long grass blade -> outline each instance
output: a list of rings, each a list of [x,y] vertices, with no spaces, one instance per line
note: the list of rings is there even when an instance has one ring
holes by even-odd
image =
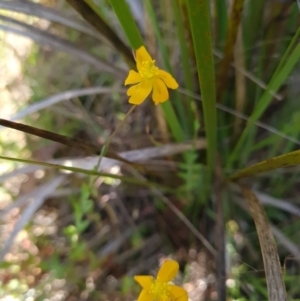
[[[271,229],[270,225],[263,207],[253,192],[249,189],[241,187],[243,195],[247,201],[253,219],[255,223],[256,228],[260,244],[261,251],[263,259],[267,283],[269,299],[271,301],[286,301],[287,299],[286,291],[285,286],[283,279],[282,270],[280,263],[277,249],[276,245]]]
[[[251,1],[246,1],[245,6],[245,12],[247,12],[243,17],[243,27],[242,29],[244,34],[243,37],[246,52],[245,52],[247,67],[249,67],[250,63],[253,58],[253,53],[249,51],[253,46],[257,38],[261,33],[260,29],[262,26],[264,20],[261,16],[263,15],[264,11],[264,7],[267,3],[265,1],[257,0],[253,0]]]
[[[186,34],[183,16],[179,2],[179,0],[174,0],[176,1],[171,1],[173,12],[174,17],[176,24],[177,32],[177,36],[179,41],[180,51],[180,61],[184,76],[184,83],[187,90],[192,91],[194,90],[193,72],[191,72],[191,63],[190,59],[189,50],[186,40]],[[195,128],[196,106],[192,97],[186,96],[183,100],[185,105],[184,106],[185,108],[184,113],[189,124],[188,129],[193,135],[197,135],[194,128]]]
[[[0,119],[0,125],[6,127],[13,129],[39,137],[52,141],[54,141],[67,146],[78,149],[82,150],[90,154],[95,154],[99,152],[102,146],[98,146],[78,138],[73,138],[65,136],[45,130],[19,123],[3,119]],[[124,161],[124,159],[112,151],[108,149],[106,156],[114,159]],[[125,160],[125,162],[130,164],[131,163]]]
[[[222,48],[225,40],[228,26],[228,22],[227,5],[225,0],[215,0],[216,14],[216,18],[215,22],[216,24],[216,28],[217,34],[216,32],[217,45],[221,47],[219,48]]]
[[[225,87],[227,82],[227,76],[233,56],[233,52],[238,32],[239,26],[241,21],[243,8],[244,4],[244,0],[234,0],[232,7],[231,13],[229,19],[228,29],[226,39],[225,41],[224,54],[223,58],[221,62],[219,75],[218,78],[217,98],[220,102]]]
[[[296,165],[300,164],[300,150],[299,150],[292,152],[279,156],[268,159],[250,166],[240,170],[235,173],[231,176],[229,178],[230,180],[235,181],[245,177],[254,176],[254,175],[284,167]]]
[[[202,1],[186,0],[194,44],[194,48],[196,56],[199,81],[203,103],[205,127],[208,142],[207,155],[208,166],[212,173],[215,160],[215,156],[217,140],[217,125],[216,102],[215,77],[214,70],[214,64],[212,50],[212,40],[210,16],[210,1],[206,0]]]
[[[177,30],[177,36],[178,36],[181,55],[181,59],[182,67],[184,75],[186,89],[192,91],[194,86],[193,83],[193,75],[191,71],[191,63],[189,59],[190,55],[189,56],[189,51],[186,40],[185,26],[179,2],[181,0],[176,0],[171,2],[172,4],[173,12]]]
[[[143,45],[143,40],[138,29],[132,16],[132,14],[125,0],[110,0],[111,5],[113,8],[119,20],[132,48],[136,50],[137,49]]]

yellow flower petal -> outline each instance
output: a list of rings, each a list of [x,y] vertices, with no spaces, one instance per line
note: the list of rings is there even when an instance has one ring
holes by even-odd
[[[147,290],[143,289],[140,294],[137,300],[138,301],[154,301],[154,299],[151,293],[150,295],[149,292]]]
[[[158,75],[155,77],[157,77],[164,81],[167,86],[168,87],[172,89],[176,89],[178,88],[178,84],[174,78],[173,78],[171,74],[165,71],[160,69]]]
[[[141,46],[140,48],[136,50],[136,63],[138,71],[141,71],[143,67],[143,62],[151,62],[153,60],[148,52],[144,46]]]
[[[127,94],[129,96],[131,96],[129,100],[129,103],[137,105],[141,104],[147,97],[150,93],[152,89],[152,84],[150,80],[144,80],[138,84],[133,86],[128,89]]]
[[[144,289],[149,290],[154,280],[152,276],[136,275],[135,277],[134,275],[134,280],[139,283],[142,287]]]
[[[129,84],[134,84],[138,83],[142,81],[141,75],[137,72],[133,70],[130,70],[127,78],[126,79],[124,84],[125,86]]]
[[[176,261],[172,260],[165,260],[157,274],[157,280],[161,282],[168,282],[172,280],[176,275],[177,274],[179,269],[179,265]]]
[[[174,285],[169,285],[169,291],[172,295],[173,296],[172,300],[181,301],[188,301],[188,295],[186,290],[178,286]]]
[[[169,98],[169,94],[166,85],[161,79],[156,78],[152,80],[153,84],[153,91],[152,98],[156,105],[163,102],[167,101]]]
[[[148,61],[152,61],[152,58],[144,46],[142,46],[136,50],[136,61],[139,62]]]

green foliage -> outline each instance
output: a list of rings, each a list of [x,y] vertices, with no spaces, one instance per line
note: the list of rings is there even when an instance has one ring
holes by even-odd
[[[51,159],[62,158],[69,163],[75,158],[98,155],[55,145],[51,151],[52,141],[43,142],[38,138],[11,141],[9,135],[0,135],[1,160],[9,163],[12,169],[21,164],[41,167],[42,178],[29,174],[27,181],[34,187],[64,171],[68,181],[62,189],[71,190],[72,196],[55,197],[45,200],[42,210],[60,210],[69,199],[63,224],[53,235],[29,236],[19,244],[26,245],[27,239],[36,243],[37,254],[21,250],[30,257],[22,263],[3,262],[0,266],[9,276],[8,281],[0,284],[0,297],[9,294],[18,297],[29,291],[28,276],[21,273],[35,265],[43,271],[36,278],[49,274],[51,279],[65,279],[70,293],[74,289],[76,297],[95,301],[96,295],[89,295],[93,289],[106,289],[103,279],[112,274],[119,290],[127,297],[135,288],[132,277],[123,277],[132,267],[140,269],[140,262],[147,262],[143,268],[150,269],[148,262],[170,251],[177,255],[179,246],[189,255],[190,248],[197,248],[199,243],[193,235],[199,230],[214,246],[213,229],[217,221],[216,203],[224,201],[223,216],[226,224],[231,219],[239,227],[227,228],[225,233],[228,269],[227,297],[238,301],[268,299],[264,275],[256,270],[262,268],[260,249],[253,223],[229,180],[236,181],[247,176],[253,177],[244,183],[278,198],[282,208],[288,208],[297,196],[299,174],[283,169],[288,165],[300,164],[299,139],[299,91],[297,84],[300,47],[299,9],[296,2],[292,4],[287,1],[245,1],[241,23],[233,26],[228,14],[230,10],[225,0],[203,1],[184,0],[140,1],[143,5],[139,13],[145,23],[145,30],[136,26],[136,16],[126,0],[84,1],[111,30],[113,36],[126,36],[129,46],[112,42],[112,38],[74,18],[76,26],[68,30],[70,18],[66,18],[67,23],[58,24],[58,19],[40,22],[41,14],[29,18],[21,28],[35,36],[42,29],[38,41],[52,33],[44,50],[34,44],[23,64],[23,74],[1,87],[9,92],[17,82],[23,80],[32,94],[29,100],[15,102],[17,107],[24,109],[51,95],[68,90],[94,86],[117,87],[110,95],[75,97],[28,116],[22,122],[72,137],[82,136],[89,142],[102,144],[100,158],[113,148],[116,153],[150,146],[154,140],[159,145],[173,141],[180,142],[192,139],[190,149],[178,155],[166,153],[161,166],[151,165],[154,151],[138,166],[124,163],[117,174],[110,170],[86,169],[84,164],[79,167],[53,163]],[[126,92],[119,89],[123,85],[127,70],[135,68],[132,50],[136,50],[143,44],[162,67],[170,72],[180,84],[180,89],[170,92],[170,100],[161,105],[163,116],[148,103],[138,107],[123,123],[128,107]],[[269,204],[265,211],[269,220],[278,227],[290,244],[281,243],[279,251],[282,260],[289,256],[287,247],[299,244],[297,215]],[[175,220],[174,225],[184,219],[175,213],[162,201],[161,193],[183,212],[188,222],[197,225],[192,235],[183,225],[180,230],[163,224],[162,217]],[[223,45],[230,30],[240,34],[239,38],[229,42],[230,49],[235,50],[234,57],[228,61],[228,73],[221,82],[216,76],[220,71],[220,62],[226,55]],[[298,278],[287,269],[284,274],[290,300],[299,296]],[[115,73],[107,73],[84,62],[89,55],[112,66]],[[144,246],[144,241],[154,236],[167,238],[154,250]],[[25,187],[8,190],[15,182],[3,185],[0,191],[13,196]],[[74,15],[72,8],[59,6],[59,12],[69,8],[67,16]],[[198,138],[206,140],[207,146],[197,147]],[[29,222],[24,231],[33,232],[34,224]],[[132,230],[129,238],[123,238],[124,229]],[[14,210],[22,217],[24,204]],[[62,51],[53,51],[52,45],[60,45]],[[9,101],[5,100],[2,104],[4,114]],[[256,122],[266,123],[268,127],[260,128]],[[221,84],[226,88],[221,92],[215,87]],[[94,282],[89,288],[87,282],[94,277]],[[44,292],[41,299],[52,299]],[[6,62],[5,53],[1,46],[1,54]],[[117,135],[109,142],[111,132]],[[109,202],[111,212],[103,204]],[[185,274],[185,282],[193,281]],[[22,52],[15,51],[15,56],[22,56]],[[87,271],[84,278],[78,271]],[[184,239],[188,235],[191,245]],[[1,26],[10,22],[1,21]],[[238,123],[243,115],[245,120]],[[40,8],[31,12],[38,13]]]
[[[195,152],[191,151],[191,152],[186,153],[186,161],[183,163],[179,163],[180,172],[178,174],[180,178],[184,181],[184,183],[181,188],[186,195],[190,195],[194,192],[200,193],[199,192],[204,189],[204,184],[202,187],[198,184],[200,183],[204,183],[204,175],[205,169],[203,165],[197,162],[198,160],[198,154]]]
[[[73,235],[74,234],[80,234],[85,231],[89,224],[89,221],[85,220],[85,215],[92,212],[94,207],[93,202],[90,198],[90,188],[85,184],[83,184],[81,188],[81,194],[79,200],[74,198],[72,201],[72,204],[74,216],[74,226],[69,233],[69,234]]]
[[[59,254],[55,252],[54,252],[50,258],[40,263],[40,268],[45,271],[54,273],[54,277],[58,279],[64,279],[66,276],[66,274],[68,266],[63,266],[59,257]]]
[[[122,294],[125,296],[126,296],[131,292],[133,287],[135,286],[135,282],[132,277],[131,277],[126,276],[122,278],[121,289]]]
[[[92,214],[94,207],[93,202],[90,198],[90,189],[87,184],[82,184],[79,199],[77,196],[73,196],[70,201],[73,209],[73,216],[74,224],[71,224],[66,227],[62,231],[67,240],[67,247],[69,248],[68,255],[63,265],[61,263],[60,253],[57,249],[48,260],[41,262],[40,267],[46,271],[53,271],[55,278],[61,279],[68,278],[72,278],[74,282],[80,283],[82,280],[80,275],[73,275],[74,263],[85,261],[87,260],[90,264],[91,268],[97,264],[94,254],[89,249],[86,243],[83,239],[83,235],[90,223],[88,216]]]
[[[289,56],[288,55],[284,55],[279,64],[275,72],[272,77],[266,90],[261,97],[256,105],[254,110],[250,117],[244,130],[235,148],[231,154],[229,158],[227,166],[232,167],[232,163],[237,157],[237,152],[239,152],[250,130],[253,126],[253,124],[263,113],[267,108],[273,98],[273,94],[271,93],[276,93],[280,87],[289,75],[299,60],[300,56],[300,44],[298,44]],[[289,47],[285,53],[290,53],[290,49]],[[290,44],[294,44],[293,40]]]

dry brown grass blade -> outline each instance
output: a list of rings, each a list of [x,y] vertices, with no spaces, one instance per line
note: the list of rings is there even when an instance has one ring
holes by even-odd
[[[135,66],[135,62],[132,53],[131,49],[127,47],[121,39],[117,35],[102,18],[93,11],[89,5],[82,0],[66,0],[80,15],[110,42],[115,48],[117,50],[122,54],[126,61],[130,66]]]
[[[19,123],[3,119],[0,119],[0,125],[26,133],[30,134],[52,141],[74,148],[85,151],[89,154],[95,154],[101,151],[102,146],[98,146],[83,140],[77,138],[73,138],[61,135],[45,130]],[[131,163],[121,157],[116,153],[112,151],[108,150],[105,155],[106,157],[118,160],[128,164]]]
[[[276,245],[274,238],[272,234],[271,228],[264,210],[261,204],[255,194],[249,189],[241,186],[242,193],[247,201],[251,213],[255,224],[260,244],[264,265],[267,283],[269,299],[271,301],[283,301],[287,300],[285,285],[283,280],[282,269],[280,263]]]
[[[236,181],[243,178],[256,175],[261,173],[266,172],[280,168],[284,168],[289,166],[298,165],[300,164],[300,150],[296,150],[296,151],[291,152],[275,157],[265,160],[249,166],[240,170],[239,170],[229,177],[230,182],[231,181]]]
[[[228,29],[224,49],[224,55],[220,66],[218,80],[217,85],[217,100],[220,102],[225,86],[226,88],[227,76],[232,60],[234,47],[238,32],[240,22],[241,22],[243,8],[244,4],[244,0],[234,0],[229,20]]]

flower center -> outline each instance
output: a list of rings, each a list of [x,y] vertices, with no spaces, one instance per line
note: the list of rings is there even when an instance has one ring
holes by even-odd
[[[153,61],[143,61],[142,63],[142,67],[139,72],[142,78],[145,79],[150,79],[154,77],[156,75],[158,75],[159,69],[155,64],[155,60],[151,60]]]
[[[170,300],[171,298],[168,288],[168,283],[165,282],[161,282],[157,280],[154,280],[150,288],[150,292],[153,296],[155,300]]]

